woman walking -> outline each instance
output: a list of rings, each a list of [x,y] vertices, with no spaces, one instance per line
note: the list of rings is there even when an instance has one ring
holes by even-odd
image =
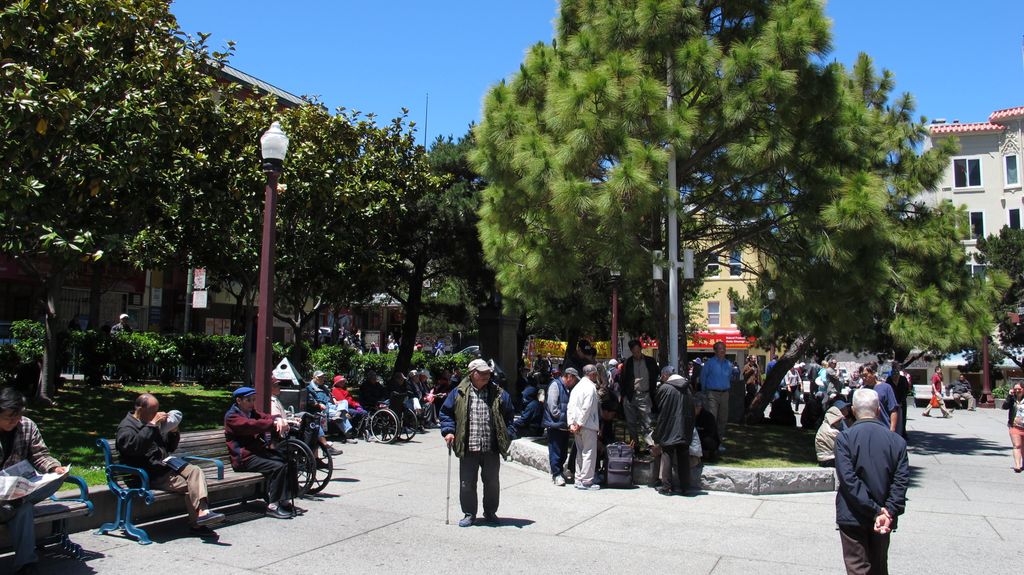
[[[1024,454],[1024,386],[1020,383],[1016,383],[1004,401],[1003,408],[1008,410],[1008,426],[1012,447],[1012,451],[1014,463],[1013,470],[1017,473],[1024,471],[1024,463],[1021,458]]]
[[[942,387],[943,381],[941,371],[941,367],[936,367],[933,375],[931,379],[932,391],[932,396],[929,405],[922,414],[925,417],[930,417],[930,412],[932,408],[937,407],[940,409],[944,417],[952,417],[952,414],[946,408],[944,404]]]

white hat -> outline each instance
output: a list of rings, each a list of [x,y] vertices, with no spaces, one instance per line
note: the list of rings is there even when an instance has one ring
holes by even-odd
[[[620,363],[615,359],[613,358],[608,361],[608,367],[615,367]]]
[[[477,371],[490,373],[492,370],[491,366],[483,359],[474,359],[469,363],[468,368],[469,372]]]
[[[120,320],[124,320],[129,319],[130,316],[128,314],[124,313],[121,313],[119,317]]]

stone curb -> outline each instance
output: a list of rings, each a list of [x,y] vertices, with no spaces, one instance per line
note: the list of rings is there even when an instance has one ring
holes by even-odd
[[[702,465],[693,469],[694,475],[692,484],[699,485],[703,490],[760,495],[788,494],[835,491],[836,485],[834,470],[827,468],[737,468]],[[549,468],[547,447],[533,438],[522,438],[513,441],[510,448],[510,458],[519,463],[547,473]],[[650,485],[652,476],[652,463],[634,461],[633,480],[635,485]]]

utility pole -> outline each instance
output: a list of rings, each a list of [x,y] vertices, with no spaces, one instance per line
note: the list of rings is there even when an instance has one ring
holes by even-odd
[[[667,219],[669,282],[669,296],[668,332],[669,346],[668,362],[671,367],[679,368],[679,323],[678,224],[677,202],[679,197],[676,175],[676,155],[673,144],[668,143],[668,172]],[[670,116],[674,103],[673,59],[669,55],[667,69],[668,90],[667,103],[667,109]]]

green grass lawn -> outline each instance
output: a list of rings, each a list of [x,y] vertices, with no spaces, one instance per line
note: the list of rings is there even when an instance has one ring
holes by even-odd
[[[814,447],[814,434],[801,428],[770,425],[749,425],[729,424],[727,429],[726,452],[721,454],[715,466],[753,468],[761,467],[818,467]]]
[[[95,443],[97,438],[112,438],[121,419],[133,409],[135,399],[140,393],[147,392],[154,394],[160,402],[161,411],[176,409],[183,413],[182,429],[186,431],[216,428],[223,426],[223,416],[231,402],[231,389],[208,389],[197,386],[134,385],[93,387],[78,383],[69,383],[62,388],[56,399],[57,404],[49,407],[29,406],[25,415],[36,422],[52,455],[62,462],[73,467],[72,474],[84,477],[90,485],[105,484],[102,455]]]

